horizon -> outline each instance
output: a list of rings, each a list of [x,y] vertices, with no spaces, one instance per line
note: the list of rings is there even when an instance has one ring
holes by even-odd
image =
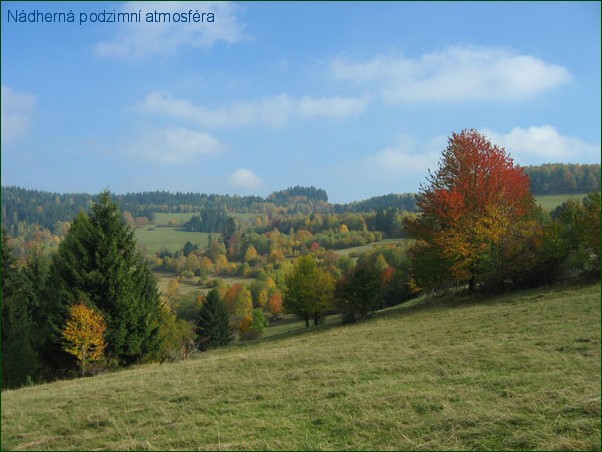
[[[324,188],[331,204],[347,204],[389,194],[415,194],[436,165],[451,133],[474,127],[506,151],[520,167],[556,163],[599,164],[601,147],[600,2],[354,3],[110,2],[2,2],[2,136],[1,185],[66,194],[97,194],[107,187],[115,195],[157,191],[267,197],[270,193],[298,185]],[[191,13],[214,12],[215,22],[165,23],[142,23],[77,23],[102,11],[109,13],[161,12]],[[74,12],[75,23],[20,21],[15,12]]]
[[[112,191],[110,187],[106,187],[94,193],[88,192],[61,192],[50,190],[43,190],[32,188],[13,185],[1,185],[0,189],[13,188],[25,190],[46,192],[55,195],[63,196],[70,195],[84,195],[93,197],[99,195],[107,189],[112,196],[125,196],[156,192],[165,193],[172,195],[181,194],[189,194],[210,196],[237,197],[243,198],[246,197],[254,197],[259,198],[267,202],[270,196],[276,193],[298,187],[303,188],[312,188],[321,189],[325,191],[328,198],[327,203],[333,205],[343,205],[364,202],[374,198],[389,196],[415,196],[419,194],[419,190],[411,192],[396,193],[394,192],[377,194],[366,198],[356,199],[345,202],[335,202],[331,200],[327,190],[319,187],[309,185],[289,186],[277,189],[265,195],[240,194],[232,193],[220,193],[173,190],[158,189],[137,191],[119,192]],[[587,165],[601,165],[597,163],[592,164],[576,163],[555,163],[544,163],[540,165],[532,165],[521,168],[537,167],[549,165],[574,165],[578,166]]]

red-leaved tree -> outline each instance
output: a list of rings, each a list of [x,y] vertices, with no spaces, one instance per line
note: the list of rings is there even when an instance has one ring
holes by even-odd
[[[471,289],[478,283],[489,285],[503,284],[513,270],[513,254],[521,251],[516,241],[525,240],[525,230],[532,228],[535,205],[530,189],[529,178],[503,149],[493,144],[476,130],[471,129],[452,134],[435,173],[429,172],[427,185],[420,188],[417,204],[422,211],[422,215],[406,222],[406,228],[417,241],[410,251],[414,261],[415,277],[420,286],[435,286],[445,283],[457,284],[468,282]]]

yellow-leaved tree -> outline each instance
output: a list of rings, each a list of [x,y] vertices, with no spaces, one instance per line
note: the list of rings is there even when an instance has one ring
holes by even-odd
[[[71,306],[69,318],[62,333],[65,343],[64,350],[77,358],[80,364],[83,377],[85,375],[86,367],[89,362],[101,359],[106,345],[104,338],[104,333],[106,329],[106,324],[102,314],[81,303]]]

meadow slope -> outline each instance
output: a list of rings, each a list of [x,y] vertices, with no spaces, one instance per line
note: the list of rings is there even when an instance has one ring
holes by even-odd
[[[362,324],[347,326],[324,326],[301,334],[273,336],[261,342],[220,349],[181,363],[140,366],[116,373],[2,392],[2,449],[22,450],[151,449],[541,449],[600,449],[600,284],[585,287],[517,292],[489,298],[458,295],[410,302]]]

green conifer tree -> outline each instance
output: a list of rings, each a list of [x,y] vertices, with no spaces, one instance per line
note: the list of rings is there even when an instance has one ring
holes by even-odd
[[[125,365],[152,358],[159,351],[161,339],[158,331],[162,316],[156,283],[144,259],[137,251],[133,231],[124,220],[117,206],[111,199],[109,191],[104,191],[91,209],[90,215],[80,212],[74,220],[70,230],[53,259],[50,278],[52,285],[49,298],[53,308],[49,316],[50,330],[48,345],[54,367],[60,367],[69,361],[59,349],[61,345],[61,331],[64,327],[70,306],[82,300],[86,300],[103,314],[107,324],[105,336],[108,345],[105,351],[106,357],[116,364]]]
[[[199,339],[199,349],[206,350],[226,345],[232,341],[233,337],[233,330],[229,321],[229,314],[227,309],[219,294],[218,290],[214,288],[207,294],[207,298],[196,319],[197,336]]]
[[[2,352],[1,356],[2,370],[2,387],[16,387],[25,383],[29,378],[33,379],[38,368],[38,361],[33,345],[33,326],[29,303],[32,291],[30,283],[21,270],[17,268],[16,261],[9,248],[6,237],[2,230],[2,277],[1,281],[2,297],[1,309],[2,325]]]

